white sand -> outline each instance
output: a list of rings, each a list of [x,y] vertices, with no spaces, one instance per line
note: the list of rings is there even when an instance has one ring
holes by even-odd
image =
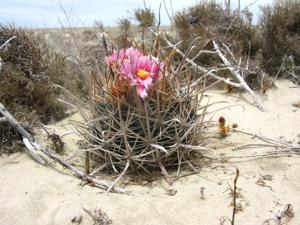
[[[83,206],[90,209],[100,208],[112,219],[113,224],[146,225],[220,225],[219,219],[224,216],[230,218],[232,214],[232,198],[228,190],[228,184],[232,185],[235,174],[235,165],[239,168],[241,174],[238,181],[238,185],[240,196],[237,201],[241,205],[243,210],[236,215],[236,225],[261,225],[266,220],[275,216],[288,202],[294,206],[295,215],[288,224],[293,225],[300,225],[300,157],[268,158],[245,162],[245,159],[236,159],[231,163],[214,163],[204,166],[199,174],[185,177],[174,183],[172,188],[178,191],[174,196],[167,195],[167,186],[165,182],[160,180],[146,186],[132,185],[125,186],[126,190],[132,191],[133,195],[126,195],[106,193],[99,189],[88,186],[80,186],[81,180],[71,175],[59,166],[53,163],[48,167],[38,165],[25,154],[18,153],[10,156],[1,156],[0,161],[0,225],[50,225],[54,224],[59,225],[72,224],[71,221],[74,216],[83,215],[82,224],[92,224],[91,218],[82,210]],[[282,139],[295,142],[300,131],[300,109],[291,105],[300,100],[300,88],[290,88],[293,84],[287,81],[279,81],[277,89],[271,90],[264,103],[267,112],[262,112],[237,97],[225,94],[221,91],[208,91],[212,102],[223,100],[229,102],[213,107],[218,108],[229,104],[238,105],[211,115],[215,121],[221,114],[231,123],[236,122],[241,130],[257,133],[271,138]],[[235,155],[241,156],[264,153],[267,149],[248,149],[233,151],[232,147],[242,144],[259,142],[244,135],[232,132],[229,137],[222,139],[215,139],[213,145],[217,146],[217,157]],[[64,121],[52,127],[62,134],[73,127]],[[272,179],[265,181],[268,187],[263,187],[255,183],[261,175],[272,175]],[[73,135],[67,135],[63,141],[71,143],[79,138]],[[205,200],[200,199],[200,187],[205,187]],[[214,136],[218,136],[215,130]]]

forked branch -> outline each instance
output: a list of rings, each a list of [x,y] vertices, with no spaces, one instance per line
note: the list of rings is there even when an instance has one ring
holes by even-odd
[[[185,59],[185,61],[200,72],[206,74],[203,76],[209,76],[219,81],[221,81],[228,85],[242,89],[248,92],[252,97],[260,110],[264,111],[263,108],[261,101],[259,100],[254,92],[248,85],[242,76],[234,68],[221,51],[219,47],[215,41],[213,41],[215,52],[221,59],[225,65],[231,72],[234,78],[240,82],[234,82],[219,76],[215,73],[218,69],[208,69],[199,65],[189,58],[178,48],[176,44],[175,45],[170,42],[165,36],[152,30],[150,30],[153,34],[157,36],[161,36],[168,45],[172,48],[181,56]],[[193,87],[203,80],[203,77],[200,77],[200,78],[193,82],[189,87]]]
[[[64,167],[68,169],[77,175],[84,180],[94,184],[98,187],[107,190],[111,190],[118,193],[125,193],[125,190],[117,187],[113,184],[108,183],[104,181],[97,179],[88,175],[84,172],[62,159],[52,152],[49,148],[45,147],[37,142],[32,135],[27,132],[22,126],[6,109],[3,104],[0,103],[0,115],[2,115],[1,120],[2,120],[3,116],[13,128],[14,127],[20,134],[22,136],[23,142],[26,148],[27,153],[34,159],[41,164],[46,164],[45,160],[39,155],[35,149],[39,150],[45,154],[50,158],[57,162]]]
[[[233,67],[229,61],[224,55],[221,51],[219,47],[215,41],[213,41],[213,44],[216,52],[232,74],[239,82],[240,84],[240,88],[243,89],[249,93],[253,98],[260,110],[264,111],[263,108],[261,101],[257,98],[255,93],[254,92],[248,85],[245,81],[244,79],[238,71]]]

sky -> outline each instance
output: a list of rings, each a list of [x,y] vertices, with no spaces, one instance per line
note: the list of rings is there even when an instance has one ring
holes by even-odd
[[[105,26],[113,26],[117,24],[118,19],[126,17],[133,18],[133,10],[144,6],[144,0],[0,0],[0,23],[13,23],[18,26],[24,26],[32,28],[45,28],[59,27],[68,25],[69,20],[72,26],[79,27],[93,26],[95,20],[102,21]],[[159,6],[162,2],[161,11],[161,17],[162,25],[167,25],[169,21],[163,2],[163,0],[145,0],[146,5],[151,8],[156,12],[158,12]],[[197,0],[165,0],[169,12],[171,13],[170,1],[172,1],[173,11],[174,13],[198,2]],[[241,0],[241,6],[242,8],[254,2],[256,2],[249,8],[254,14],[254,20],[257,20],[259,5],[271,4],[272,0]],[[231,0],[233,7],[237,5],[237,0]]]

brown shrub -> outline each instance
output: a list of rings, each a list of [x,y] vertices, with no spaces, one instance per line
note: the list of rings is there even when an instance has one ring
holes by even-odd
[[[7,121],[1,121],[1,114],[0,116],[0,156],[3,154],[11,154],[17,152],[23,151],[24,150],[23,146],[24,146],[21,140],[20,134],[13,128],[11,127]],[[28,127],[28,124],[24,123],[22,123],[22,125],[25,129],[28,132],[32,134],[32,130]]]
[[[118,20],[118,33],[114,38],[114,42],[118,48],[126,48],[131,45],[131,40],[133,40],[132,27],[132,25],[129,19],[127,18],[122,18]]]
[[[0,75],[0,97],[1,101],[7,108],[11,112],[19,119],[31,122],[38,120],[47,123],[53,120],[58,120],[64,117],[65,107],[56,100],[57,96],[52,87],[52,81],[58,82],[63,79],[65,63],[58,55],[52,55],[48,46],[37,36],[32,31],[10,26],[0,25],[0,45],[13,36],[16,36],[5,49],[0,51],[0,56],[3,61],[3,69]]]
[[[146,8],[139,8],[134,11],[135,17],[139,24],[138,25],[143,28],[147,28],[155,25],[155,15],[150,8],[144,7]]]
[[[200,2],[176,14],[173,22],[176,28],[180,40],[185,41],[185,49],[195,37],[202,37],[198,44],[199,49],[205,48],[209,40],[214,39],[223,41],[225,44],[230,45],[234,52],[240,56],[248,54],[251,45],[251,55],[254,55],[258,49],[259,45],[256,30],[252,23],[252,14],[247,10],[237,11],[239,10],[233,10],[220,4],[215,1],[200,1]]]
[[[18,140],[20,140],[19,134],[12,128],[11,128],[7,122],[1,122],[0,125],[0,156],[3,154],[9,154],[24,150],[23,149],[23,146],[21,142],[18,142]]]
[[[287,71],[291,69],[296,66],[300,67],[300,2],[297,0],[286,0],[282,1],[276,1],[274,5],[270,6],[266,6],[261,8],[262,13],[261,14],[259,24],[262,32],[263,42],[263,51],[264,63],[267,71],[271,74],[275,75],[281,66],[281,65],[284,60],[284,67],[280,74],[283,75]],[[300,75],[300,69],[298,69],[298,76],[300,81],[299,73]],[[297,70],[293,72],[297,72]]]

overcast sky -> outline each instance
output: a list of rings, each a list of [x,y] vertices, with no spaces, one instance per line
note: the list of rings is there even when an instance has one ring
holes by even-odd
[[[127,17],[132,17],[132,11],[136,8],[143,7],[143,0],[0,0],[0,23],[13,23],[20,26],[25,26],[33,28],[40,27],[60,27],[61,23],[66,24],[66,18],[63,9],[65,10],[70,19],[72,26],[92,26],[95,20],[100,20],[107,26],[111,26],[115,25],[118,18]],[[197,0],[171,0],[175,12],[198,2]],[[273,1],[271,0],[258,0],[250,8],[257,19],[258,6],[270,3]],[[153,10],[158,11],[159,5],[163,0],[145,0],[147,6],[150,6]],[[168,18],[164,7],[162,3],[161,18],[162,16],[162,24],[168,24]],[[256,0],[241,0],[242,7],[246,6],[255,1]],[[169,0],[165,0],[169,9],[170,9]],[[232,3],[236,5],[237,0],[231,0]]]

